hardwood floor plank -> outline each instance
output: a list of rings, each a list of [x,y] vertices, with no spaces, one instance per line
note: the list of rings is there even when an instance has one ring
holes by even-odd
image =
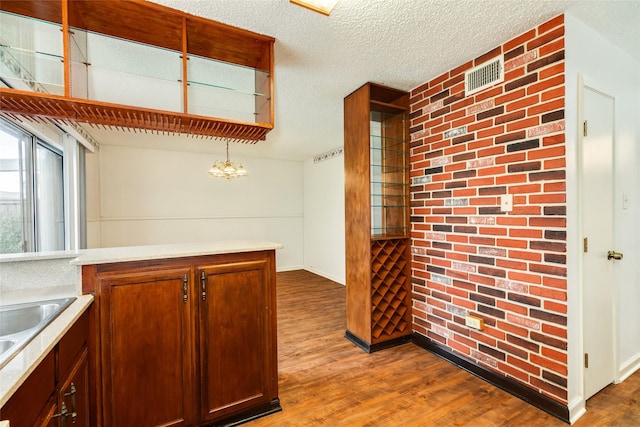
[[[250,427],[271,426],[285,427],[316,426],[407,426],[533,426],[540,427],[567,426],[563,422],[411,343],[368,354],[344,338],[345,326],[345,288],[341,285],[306,271],[291,271],[277,274],[278,307],[279,395],[283,411],[245,424]],[[574,425],[579,427],[604,426],[640,426],[640,371],[621,384],[609,386],[587,402],[587,413]]]

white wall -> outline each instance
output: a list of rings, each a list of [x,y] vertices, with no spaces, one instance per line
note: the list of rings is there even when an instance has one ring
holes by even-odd
[[[566,15],[565,25],[566,33],[566,114],[568,205],[568,231],[569,345],[569,403],[572,419],[580,415],[584,405],[582,397],[582,371],[579,286],[580,242],[578,218],[578,153],[577,149],[578,131],[578,74],[582,72],[584,84],[615,97],[614,232],[614,249],[624,254],[624,260],[616,265],[617,304],[618,342],[617,352],[619,369],[616,379],[621,380],[640,367],[640,272],[640,175],[637,171],[637,166],[640,162],[640,63],[572,16]],[[622,209],[622,194],[627,194],[629,198],[628,210]]]
[[[231,159],[242,163],[249,172],[249,177],[229,181],[209,176],[207,172],[213,161],[223,159],[220,155],[174,150],[154,149],[102,144],[98,153],[87,156],[88,241],[89,247],[107,247],[235,239],[253,239],[273,241],[284,244],[284,249],[277,251],[276,257],[278,270],[303,268],[303,162],[247,158],[235,158],[232,152]]]
[[[100,201],[101,197],[100,174],[100,151],[90,152],[87,151],[85,157],[85,186],[86,208],[86,215],[87,221],[86,228],[87,248],[93,248],[102,247],[101,222],[101,205]]]
[[[346,281],[345,271],[344,182],[344,157],[340,155],[314,164],[312,158],[304,162],[304,210],[305,214],[304,229],[304,264],[306,269],[344,285]]]

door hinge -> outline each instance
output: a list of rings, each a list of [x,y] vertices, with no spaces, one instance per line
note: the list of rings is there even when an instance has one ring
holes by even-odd
[[[589,357],[588,353],[585,353],[584,356],[584,366],[585,368],[589,368]]]
[[[201,274],[201,286],[202,300],[205,301],[206,299],[206,276],[204,271],[202,271]]]
[[[586,253],[588,252],[588,239],[586,236],[583,240],[583,252]]]
[[[188,277],[186,273],[185,272],[183,279],[183,302],[186,303],[188,299]]]
[[[588,122],[586,119],[583,123],[583,136],[586,137],[588,136]]]

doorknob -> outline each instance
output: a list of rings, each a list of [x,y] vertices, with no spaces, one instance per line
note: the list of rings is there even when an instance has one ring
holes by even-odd
[[[612,259],[617,260],[622,260],[623,258],[623,254],[618,252],[612,251],[608,251],[607,255],[607,259],[610,260]]]

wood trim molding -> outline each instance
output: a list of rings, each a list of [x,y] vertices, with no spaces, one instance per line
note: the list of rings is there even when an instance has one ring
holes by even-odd
[[[241,142],[254,143],[264,139],[273,126],[265,123],[254,124],[214,118],[160,110],[153,110],[122,105],[91,101],[39,93],[2,88],[0,92],[0,105],[1,115],[20,122],[25,121],[64,124],[71,122],[87,123],[92,127],[116,129],[136,129],[140,132],[148,132],[176,134],[188,134],[196,137],[219,138],[227,138]]]
[[[275,398],[269,403],[245,412],[224,420],[222,424],[214,424],[219,425],[226,427],[234,427],[257,419],[268,415],[282,411],[279,398]]]
[[[414,332],[411,337],[413,343],[476,376],[495,386],[567,423],[570,423],[570,416],[568,407],[522,384],[517,382],[466,359],[454,353],[448,348],[426,337]]]
[[[412,336],[408,335],[382,342],[378,343],[370,344],[363,340],[358,337],[348,330],[345,330],[345,338],[368,353],[372,353],[388,348],[404,344],[412,341]]]

